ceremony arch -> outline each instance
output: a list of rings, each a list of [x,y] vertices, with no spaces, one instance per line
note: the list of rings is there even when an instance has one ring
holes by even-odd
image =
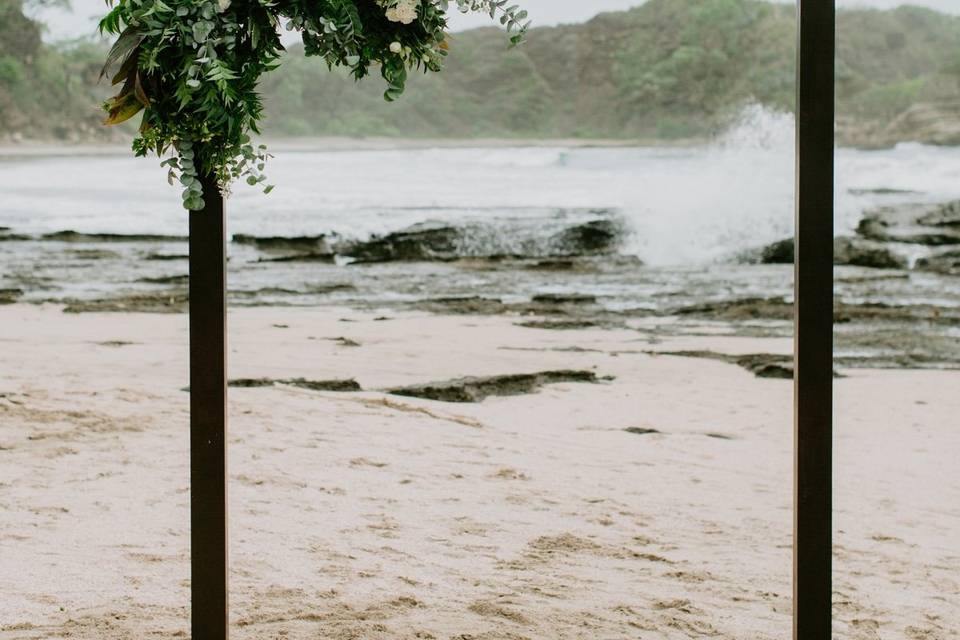
[[[796,138],[795,388],[795,501],[794,505],[793,640],[827,640],[831,639],[832,600],[833,282],[835,0],[798,0]],[[229,636],[226,436],[227,422],[226,329],[226,256],[225,209],[216,174],[204,174],[198,180],[204,199],[189,215],[191,552],[192,637],[196,640],[226,640]],[[494,1],[503,10],[504,0]]]

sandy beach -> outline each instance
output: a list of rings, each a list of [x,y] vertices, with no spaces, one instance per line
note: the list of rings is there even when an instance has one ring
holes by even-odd
[[[792,387],[788,380],[760,378],[730,362],[656,353],[705,350],[729,354],[788,354],[790,340],[714,335],[659,337],[636,320],[624,327],[555,331],[516,326],[517,318],[368,312],[347,309],[247,308],[231,312],[230,378],[245,386],[231,389],[230,464],[232,618],[234,638],[423,639],[783,639],[790,629]],[[180,314],[66,314],[56,305],[11,304],[0,309],[0,639],[172,638],[189,636],[187,316]],[[960,636],[960,543],[960,481],[954,468],[960,455],[958,372],[855,369],[837,380],[835,637],[854,639],[946,640]],[[386,391],[455,379],[562,371],[582,376],[476,402],[445,403]],[[324,381],[353,379],[364,391],[318,391]],[[503,391],[510,385],[474,383],[474,390]]]

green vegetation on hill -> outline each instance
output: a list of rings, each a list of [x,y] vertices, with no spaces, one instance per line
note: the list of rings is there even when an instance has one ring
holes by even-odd
[[[87,42],[76,42],[54,47],[46,46],[41,40],[42,26],[24,15],[24,0],[0,0],[0,140],[13,135],[34,138],[52,138],[64,140],[85,140],[109,135],[98,124],[102,118],[97,108],[105,89],[95,85],[104,54],[103,47]],[[54,4],[35,0],[32,4]]]
[[[757,103],[777,109],[793,109],[795,66],[795,14],[792,6],[752,0],[652,0],[630,11],[600,15],[586,24],[533,29],[523,47],[508,52],[498,29],[482,29],[453,35],[447,73],[411,79],[412,90],[392,106],[382,102],[383,83],[373,78],[356,85],[351,78],[303,57],[300,47],[293,47],[279,70],[266,76],[262,86],[267,109],[266,133],[275,136],[308,135],[468,137],[566,137],[676,139],[710,135],[725,127],[747,104]],[[838,129],[842,142],[865,145],[886,144],[917,136],[937,142],[938,118],[960,118],[960,19],[913,6],[889,11],[843,10],[838,15]],[[97,55],[93,44],[68,51],[41,47],[35,25],[7,28],[7,18],[0,21],[0,131],[53,135],[91,121],[82,107],[91,108],[98,89],[91,89]],[[30,104],[54,110],[53,129],[10,118],[9,113],[31,114]],[[0,11],[17,11],[21,0],[0,0]]]
[[[294,50],[282,69],[267,79],[268,130],[280,134],[351,135],[648,138],[671,139],[707,136],[726,126],[749,102],[777,109],[792,110],[794,98],[796,20],[793,6],[751,0],[654,0],[627,12],[603,14],[585,24],[531,30],[528,42],[517,51],[505,51],[494,28],[456,34],[451,43],[450,74],[412,80],[414,87],[401,105],[381,105],[377,83],[368,83],[357,89],[347,77],[330,74],[308,63]],[[851,143],[868,144],[867,138],[916,103],[960,97],[960,20],[914,6],[888,11],[841,11],[838,18],[838,108],[842,132]]]

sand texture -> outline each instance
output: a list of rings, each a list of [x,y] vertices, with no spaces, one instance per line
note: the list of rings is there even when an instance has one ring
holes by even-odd
[[[557,331],[516,326],[517,318],[368,313],[331,309],[255,308],[231,313],[230,454],[232,631],[234,639],[441,639],[445,640],[676,639],[780,640],[789,637],[792,503],[792,386],[788,380],[757,377],[732,359],[679,357],[648,352],[711,352],[732,355],[790,353],[790,341],[706,335],[660,339],[638,327]],[[59,307],[12,304],[0,309],[0,639],[110,639],[189,638],[187,317],[183,315],[64,314]],[[856,640],[951,640],[960,636],[960,372],[853,370],[837,380],[835,637]],[[456,402],[415,397],[424,388]]]

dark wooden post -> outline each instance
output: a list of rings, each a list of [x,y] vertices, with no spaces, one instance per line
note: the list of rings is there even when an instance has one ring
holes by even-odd
[[[794,640],[830,640],[832,617],[832,523],[833,289],[835,0],[799,0],[796,198],[796,222],[795,441],[794,622]]]
[[[226,270],[225,212],[223,199],[215,181],[209,177],[202,180],[205,205],[204,210],[189,212],[190,375],[191,445],[191,574],[192,640],[226,640],[228,636],[228,615],[227,582],[228,578],[226,464]]]

